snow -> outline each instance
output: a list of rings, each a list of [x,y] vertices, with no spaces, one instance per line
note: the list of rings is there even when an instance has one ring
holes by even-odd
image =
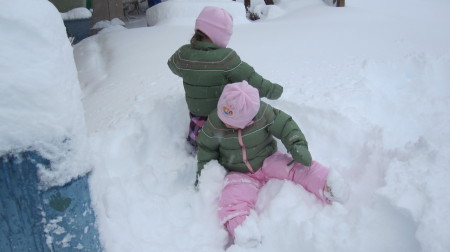
[[[119,26],[123,26],[119,29],[123,28],[124,25],[125,27],[125,23],[121,20],[119,18],[115,18],[111,20],[104,20],[100,21],[93,25],[91,29],[102,29],[100,32],[106,29],[108,30],[112,27]]]
[[[28,150],[36,150],[44,157],[52,161],[52,167],[41,167],[39,171],[43,187],[61,185],[88,172],[91,168],[88,149],[88,143],[83,106],[80,100],[81,91],[77,76],[77,71],[73,55],[73,50],[67,38],[66,31],[60,14],[49,1],[31,1],[20,0],[16,1],[1,1],[0,28],[2,32],[0,39],[0,95],[0,155]]]
[[[255,211],[237,232],[240,239],[253,234],[261,235],[262,243],[253,247],[235,244],[227,247],[227,235],[217,217],[217,201],[226,171],[216,162],[209,163],[202,175],[198,191],[193,188],[197,160],[187,152],[185,138],[189,121],[181,80],[169,71],[166,62],[173,52],[188,41],[193,33],[193,22],[203,1],[166,1],[148,10],[159,17],[152,26],[106,32],[88,38],[75,45],[73,53],[79,77],[75,77],[73,61],[67,56],[70,45],[63,38],[63,26],[58,13],[44,0],[29,2],[2,2],[0,26],[9,36],[1,36],[0,75],[2,81],[0,107],[0,150],[22,149],[36,142],[56,145],[62,157],[73,155],[57,144],[62,136],[84,139],[82,115],[85,119],[89,149],[80,141],[71,141],[75,150],[89,150],[88,161],[94,168],[90,178],[91,193],[102,242],[106,251],[193,251],[197,252],[284,251],[403,251],[446,252],[450,247],[449,233],[450,187],[450,118],[447,113],[450,105],[450,35],[448,31],[450,2],[443,0],[347,1],[344,8],[331,7],[318,0],[277,0],[275,6],[262,6],[263,1],[252,1],[252,9],[263,17],[254,23],[238,17],[229,46],[266,78],[284,86],[284,93],[278,101],[266,101],[293,116],[307,137],[314,159],[344,175],[353,190],[348,203],[325,206],[301,188],[287,181],[272,180],[261,190]],[[217,4],[230,6],[242,4],[216,0]],[[84,108],[82,112],[76,99],[80,96]],[[81,93],[73,85],[79,81]]]
[[[61,13],[63,20],[70,20],[83,19],[87,19],[92,17],[92,13],[86,8],[82,7],[77,7],[79,8],[75,8],[67,12],[63,13]]]
[[[208,5],[220,7],[228,11],[233,17],[233,23],[236,25],[247,23],[249,22],[245,14],[245,10],[240,2],[219,0],[197,0],[193,1],[185,0],[171,0],[155,5],[146,12],[147,20],[147,25],[150,26],[172,23],[178,25],[182,24],[191,26],[195,24],[195,20],[203,8],[203,7]]]

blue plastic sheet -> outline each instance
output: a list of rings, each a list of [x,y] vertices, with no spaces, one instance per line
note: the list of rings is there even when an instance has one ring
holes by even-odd
[[[43,158],[36,152],[25,152],[18,154],[10,154],[0,157],[0,251],[4,252],[15,251],[102,251],[95,222],[95,215],[91,207],[88,180],[88,175],[78,178],[62,186],[51,188],[45,191],[40,190],[37,172],[39,166],[51,167],[51,163]]]

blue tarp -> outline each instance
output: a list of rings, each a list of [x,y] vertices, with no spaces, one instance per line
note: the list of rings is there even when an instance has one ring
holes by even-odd
[[[161,0],[147,0],[148,2],[148,6],[149,8],[159,3],[161,3]]]
[[[37,172],[39,166],[50,167],[51,163],[35,152],[25,152],[18,154],[10,154],[0,157],[0,252],[21,251],[51,251],[55,252],[62,251],[102,251],[95,222],[95,215],[91,207],[88,183],[88,175],[78,178],[63,186],[51,188],[45,191],[39,190],[39,180]]]
[[[74,39],[73,44],[75,44],[88,37],[92,34],[90,32],[91,22],[91,18],[86,19],[66,20],[64,22],[68,37],[73,37]]]

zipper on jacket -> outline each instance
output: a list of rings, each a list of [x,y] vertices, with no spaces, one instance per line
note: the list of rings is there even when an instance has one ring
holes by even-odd
[[[243,160],[247,167],[251,173],[254,173],[254,171],[251,165],[247,159],[247,154],[245,146],[243,142],[242,135],[242,129],[239,129],[238,132],[238,140],[240,145],[242,149],[242,154]]]

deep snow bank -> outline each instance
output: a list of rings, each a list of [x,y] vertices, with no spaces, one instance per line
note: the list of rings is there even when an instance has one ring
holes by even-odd
[[[52,170],[45,168],[40,170],[42,182],[46,185],[62,184],[88,171],[88,152],[83,108],[80,99],[81,95],[72,48],[66,34],[66,30],[60,14],[50,2],[44,0],[32,1],[18,0],[20,1],[2,1],[2,7],[0,13],[0,28],[3,34],[0,38],[0,95],[0,155],[13,151],[35,150],[52,162]]]

